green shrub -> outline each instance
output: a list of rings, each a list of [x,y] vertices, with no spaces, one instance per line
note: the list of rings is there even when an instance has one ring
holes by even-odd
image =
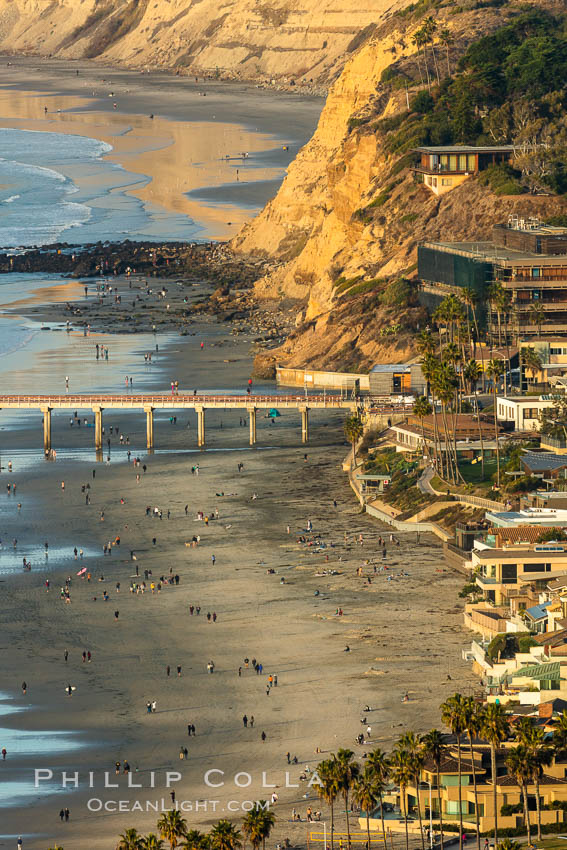
[[[355,284],[363,278],[360,275],[349,279],[342,277],[338,278],[335,284],[335,290],[337,294],[339,294],[348,290]]]
[[[478,178],[480,184],[488,187],[497,195],[515,195],[524,193],[526,191],[520,182],[521,174],[510,166],[505,164],[492,166],[481,172]]]
[[[383,279],[374,279],[370,280],[364,281],[353,286],[345,293],[345,297],[353,297],[373,290],[379,287],[383,284]]]
[[[386,306],[408,306],[413,302],[415,295],[415,289],[411,282],[402,277],[389,284],[380,297],[380,302]]]
[[[432,96],[426,89],[423,89],[414,96],[410,102],[410,107],[411,111],[425,114],[431,112],[435,106],[435,102]]]
[[[359,127],[363,126],[369,122],[369,117],[357,117],[351,116],[348,121],[347,127],[349,132]]]
[[[501,816],[510,816],[510,815],[523,812],[523,806],[522,802],[517,804],[505,804],[501,806],[500,811]]]

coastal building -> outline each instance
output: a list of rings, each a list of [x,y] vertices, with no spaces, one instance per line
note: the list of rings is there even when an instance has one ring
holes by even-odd
[[[510,163],[514,149],[512,145],[496,146],[476,146],[454,145],[452,146],[425,146],[414,149],[414,153],[419,154],[419,162],[413,168],[415,177],[437,195],[443,195],[460,185],[472,176],[494,165]]]
[[[480,424],[478,418],[470,414],[459,414],[447,418],[447,433],[450,441],[456,440],[457,453],[460,457],[475,460],[479,455],[481,448],[479,429],[483,439],[485,455],[490,456],[496,452],[496,443],[493,423],[480,417]],[[391,427],[389,432],[398,451],[412,452],[419,451],[433,452],[435,440],[444,452],[446,448],[446,435],[440,417],[426,416],[422,418],[412,415],[405,421]],[[505,440],[506,436],[499,430],[499,442]]]
[[[496,511],[490,510],[486,512],[485,517],[488,523],[493,527],[491,533],[496,541],[513,540],[512,535],[507,535],[499,529],[517,529],[517,540],[529,540],[531,531],[522,527],[527,526],[536,534],[541,535],[543,529],[567,527],[567,509],[554,508],[548,507],[543,508],[533,507],[526,507],[516,511]]]
[[[523,509],[528,507],[545,508],[559,508],[563,509],[567,508],[567,491],[555,490],[546,491],[542,490],[537,490],[526,494],[520,498],[520,508]]]
[[[567,456],[560,454],[546,451],[538,452],[527,451],[520,459],[520,463],[523,468],[525,474],[541,478],[544,482],[549,484],[551,488],[556,489],[556,485],[567,478]]]
[[[489,745],[479,740],[471,746],[463,745],[459,754],[455,743],[448,743],[438,770],[433,759],[426,760],[421,771],[419,793],[414,784],[408,787],[408,800],[410,813],[416,813],[419,805],[423,819],[429,818],[429,806],[434,820],[439,820],[439,804],[444,824],[458,824],[462,814],[464,830],[476,830],[476,816],[478,811],[480,832],[487,833],[495,828],[494,787],[492,783],[491,752]],[[499,829],[522,827],[523,821],[522,790],[513,776],[508,773],[506,762],[507,751],[513,744],[506,743],[497,751],[496,801]],[[560,824],[563,820],[563,812],[556,804],[567,801],[567,781],[564,777],[565,766],[560,757],[556,762],[546,768],[539,782],[542,824]],[[533,802],[535,791],[534,784],[528,784],[528,800]],[[536,818],[530,801],[530,817]]]
[[[492,241],[456,242],[428,242],[418,247],[418,274],[424,292],[436,295],[440,298],[450,293],[459,294],[465,286],[477,292],[479,299],[479,317],[488,330],[492,341],[501,344],[537,339],[544,331],[547,336],[566,338],[567,334],[567,228],[543,224],[536,219],[525,219],[510,215],[506,224],[496,225],[492,231]],[[510,304],[504,315],[498,301],[491,301],[488,297],[490,285],[497,282],[510,299]]]
[[[375,364],[369,374],[369,389],[372,396],[412,395],[417,396],[426,394],[427,385],[419,362],[410,364]]]
[[[521,391],[534,390],[545,392],[552,388],[560,392],[565,392],[565,384],[561,379],[567,377],[567,339],[563,337],[536,337],[519,340],[521,379]],[[540,363],[537,368],[523,363],[525,349],[533,349]]]
[[[497,396],[497,417],[498,421],[511,424],[516,431],[539,431],[541,426],[541,412],[553,408],[553,399],[549,396],[532,397],[504,396]]]
[[[484,599],[498,606],[507,604],[510,597],[528,585],[535,591],[545,591],[549,581],[567,573],[567,542],[537,542],[532,539],[541,533],[541,528],[531,529],[494,529],[486,533],[482,539],[477,539],[471,554],[471,564],[476,583]]]

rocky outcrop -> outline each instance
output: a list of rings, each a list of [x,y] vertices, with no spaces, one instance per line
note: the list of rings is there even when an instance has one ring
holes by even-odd
[[[374,29],[386,12],[405,4],[406,0],[375,0],[362,6],[353,0],[243,0],[155,0],[0,0],[0,49],[4,53],[29,53],[68,58],[89,57],[138,68],[153,67],[179,68],[191,73],[212,74],[224,77],[260,80],[313,81],[324,85],[336,76],[346,60]]]

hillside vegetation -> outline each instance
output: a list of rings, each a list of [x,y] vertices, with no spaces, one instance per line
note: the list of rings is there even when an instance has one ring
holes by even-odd
[[[283,347],[267,356],[266,361],[321,367],[338,364],[345,351],[350,351],[349,368],[365,369],[378,359],[393,361],[412,354],[415,329],[428,318],[414,309],[410,296],[402,300],[403,311],[388,306],[387,290],[398,279],[410,280],[415,271],[416,245],[429,239],[488,239],[493,225],[513,213],[556,219],[567,212],[566,188],[567,134],[566,120],[567,20],[563,5],[538,2],[528,5],[502,0],[464,4],[448,0],[422,0],[386,21],[348,63],[331,91],[313,139],[299,154],[274,201],[233,240],[236,250],[280,259],[280,264],[255,287],[260,298],[294,298],[300,311],[297,332]],[[411,167],[415,145],[450,143],[491,144],[513,143],[517,149],[512,167],[494,168],[439,198],[415,180]],[[379,328],[391,326],[394,311],[398,326],[391,345],[385,344]]]

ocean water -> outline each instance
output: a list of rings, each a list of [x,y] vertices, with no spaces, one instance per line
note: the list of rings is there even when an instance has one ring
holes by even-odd
[[[0,128],[0,249],[39,246],[59,241],[75,244],[129,238],[182,240],[196,238],[201,230],[188,216],[166,212],[129,195],[126,190],[136,185],[144,185],[149,181],[146,176],[132,173],[104,158],[113,148],[102,141],[82,136],[6,128]],[[76,174],[82,188],[70,176]]]

